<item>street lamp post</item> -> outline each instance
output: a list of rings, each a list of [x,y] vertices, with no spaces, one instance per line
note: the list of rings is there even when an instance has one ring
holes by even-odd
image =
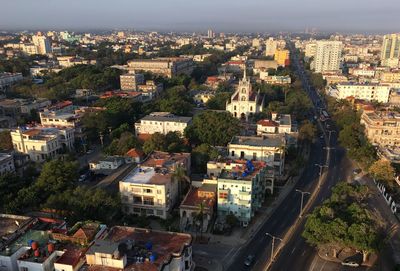
[[[271,237],[272,239],[272,249],[271,254],[270,263],[272,263],[274,256],[275,243],[275,239],[277,239],[281,241],[283,241],[282,239],[273,235],[269,233],[266,233],[266,235]]]
[[[319,167],[320,171],[319,169],[319,177],[318,186],[321,186],[321,180],[323,168],[327,168],[328,167],[327,165],[315,164],[315,166]]]
[[[332,132],[337,132],[334,130],[327,130],[328,134],[329,132],[328,141],[328,146],[330,146],[330,141]]]
[[[99,135],[101,143],[102,148],[103,146],[103,136],[104,136],[102,132],[100,132]]]
[[[301,193],[301,200],[300,211],[299,215],[300,219],[302,217],[303,209],[304,195],[306,194],[310,194],[310,192],[304,191],[302,191],[298,189],[296,189],[296,193],[297,192]]]

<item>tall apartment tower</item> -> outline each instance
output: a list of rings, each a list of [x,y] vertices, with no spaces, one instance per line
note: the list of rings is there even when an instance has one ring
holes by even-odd
[[[215,37],[215,33],[212,31],[214,30],[208,29],[207,33],[207,37],[210,38],[214,38]]]
[[[276,40],[273,40],[275,39],[271,37],[267,39],[265,43],[266,47],[266,50],[265,55],[268,56],[274,56],[277,49],[277,44],[278,44]]]
[[[384,66],[387,66],[393,68],[395,68],[399,66],[400,54],[400,33],[396,34],[392,34],[384,35],[381,53],[381,59],[382,63],[380,63]]]
[[[43,55],[51,53],[51,47],[49,39],[45,36],[40,33],[37,34],[32,36],[32,41],[36,48],[37,54],[43,54]]]
[[[317,41],[316,46],[315,55],[313,65],[314,70],[319,73],[327,71],[338,71],[340,67],[341,55],[342,48],[343,46],[341,41],[329,41],[323,40],[325,41]]]

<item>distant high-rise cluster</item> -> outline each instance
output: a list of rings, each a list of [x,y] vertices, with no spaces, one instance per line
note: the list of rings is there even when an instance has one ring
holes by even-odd
[[[215,38],[215,32],[213,30],[209,29],[207,32],[207,37],[211,39],[211,38]]]

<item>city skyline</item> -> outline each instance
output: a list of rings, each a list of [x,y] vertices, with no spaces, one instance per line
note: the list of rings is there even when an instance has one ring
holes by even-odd
[[[15,2],[8,1],[0,13],[0,25],[2,30],[51,29],[90,30],[132,28],[140,30],[173,31],[205,31],[209,28],[219,32],[262,32],[301,31],[314,28],[324,32],[382,33],[397,32],[396,25],[400,24],[400,6],[396,0],[372,1],[346,1],[342,0],[321,4],[316,0],[305,0],[300,4],[294,0],[285,0],[272,4],[258,0],[252,0],[244,2],[235,2],[224,0],[214,3],[208,0],[188,4],[181,0],[160,1],[156,0],[139,3],[135,3],[125,0],[118,0],[113,2],[88,0],[83,3],[77,0],[67,1],[61,0],[56,2],[48,0],[34,1],[22,0]]]

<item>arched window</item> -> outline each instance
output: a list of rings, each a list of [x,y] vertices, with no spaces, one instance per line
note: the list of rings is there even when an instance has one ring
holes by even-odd
[[[234,110],[236,110],[236,106],[234,106]]]
[[[242,96],[241,100],[244,101],[246,100],[246,97],[244,96]]]
[[[253,107],[251,105],[250,110],[251,111],[253,111]]]
[[[246,93],[246,88],[242,88],[242,93]]]

